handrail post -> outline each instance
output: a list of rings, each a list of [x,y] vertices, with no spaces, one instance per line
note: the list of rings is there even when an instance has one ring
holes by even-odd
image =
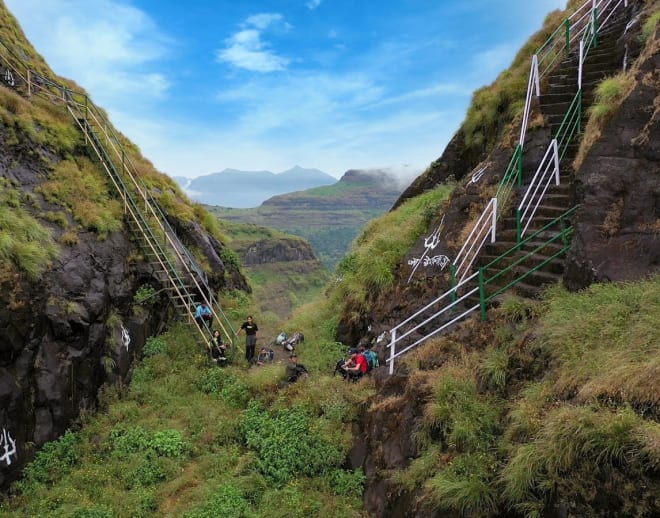
[[[578,91],[578,107],[577,130],[578,134],[582,132],[582,90],[581,87]]]
[[[493,211],[492,218],[491,227],[492,225],[491,232],[491,243],[494,243],[496,240],[496,225],[497,221],[498,203],[497,199],[496,197],[492,199],[493,201],[493,207],[492,211]]]
[[[481,317],[482,321],[486,321],[487,318],[486,313],[486,301],[485,292],[484,275],[483,268],[479,268],[478,273],[479,293],[480,309]]]
[[[519,187],[523,185],[523,169],[522,150],[522,146],[519,144],[517,147],[516,152],[518,156],[517,161],[518,159],[517,170],[517,183]]]
[[[598,12],[597,5],[597,1],[593,0],[592,17],[593,40],[593,44],[594,48],[598,46],[598,31],[597,10]]]
[[[394,359],[396,343],[396,329],[392,331],[391,332],[390,355],[389,370],[389,374],[392,375],[394,371]]]
[[[560,166],[559,161],[558,146],[557,139],[555,138],[551,140],[551,144],[553,151],[553,158],[555,173],[555,181],[556,185],[560,185]]]
[[[581,38],[579,45],[579,52],[578,75],[578,90],[582,89],[581,88],[582,80],[582,75],[584,59],[584,42]]]
[[[26,75],[27,79],[28,97],[31,97],[31,71],[28,67]]]
[[[569,57],[570,53],[570,20],[566,17],[565,24],[565,47],[566,57]]]
[[[522,237],[522,225],[521,220],[522,216],[522,212],[519,207],[516,210],[516,244],[520,244]]]

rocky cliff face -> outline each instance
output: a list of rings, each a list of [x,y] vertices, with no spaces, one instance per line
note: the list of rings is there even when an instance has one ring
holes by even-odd
[[[601,132],[600,137],[589,150],[576,178],[579,208],[576,217],[576,230],[567,260],[566,283],[570,289],[581,289],[594,282],[637,280],[650,274],[657,273],[660,268],[660,56],[660,44],[656,35],[639,64],[634,77],[634,88]],[[638,37],[638,31],[632,31],[625,38],[633,41]]]
[[[316,260],[316,259],[309,243],[303,240],[294,238],[281,238],[277,239],[263,239],[251,244],[249,246],[239,249],[243,265],[252,266],[263,264],[280,262],[307,261]]]
[[[104,233],[81,226],[68,209],[45,195],[44,187],[64,158],[83,157],[86,151],[80,135],[71,156],[47,140],[35,143],[35,133],[6,115],[0,119],[0,194],[13,197],[12,203],[39,227],[51,235],[59,250],[56,257],[39,277],[29,277],[19,263],[31,260],[23,248],[22,260],[3,253],[0,265],[0,443],[0,487],[6,487],[41,445],[58,437],[83,414],[97,410],[99,388],[106,382],[129,383],[133,361],[139,357],[146,339],[164,329],[174,316],[166,298],[157,296],[144,305],[135,305],[134,297],[139,287],[150,286],[156,291],[161,288],[150,265],[145,262],[127,230],[122,228]],[[186,222],[173,215],[172,220],[183,242],[196,248],[211,266],[208,282],[213,289],[247,289],[246,281],[236,268],[224,265],[221,256],[224,245],[196,224]],[[12,240],[12,229],[0,224],[4,250]],[[9,92],[2,96],[3,102],[22,103],[15,93]],[[98,174],[101,185],[106,181],[99,167]],[[0,111],[8,109],[4,103]],[[49,131],[46,125],[40,131]]]
[[[656,30],[637,63],[633,82],[622,104],[604,125],[579,168],[572,172],[572,189],[579,207],[574,217],[575,232],[565,264],[564,284],[575,291],[595,282],[634,280],[658,273],[660,256],[660,74],[659,40]],[[467,226],[492,194],[513,151],[505,135],[486,158],[462,149],[462,135],[459,130],[440,158],[402,194],[395,206],[453,176],[460,181],[451,198],[398,268],[393,288],[369,301],[370,308],[358,320],[353,316],[342,318],[338,328],[338,341],[355,344],[362,337],[372,338],[403,320],[450,286],[446,262],[429,263],[428,268],[420,267],[415,276],[410,275],[416,258],[422,257],[426,243],[436,236],[440,236],[432,253],[452,259],[465,238]],[[387,476],[407,467],[417,454],[412,434],[422,412],[421,403],[429,396],[401,369],[390,377],[382,371],[375,374],[377,394],[370,406],[366,407],[354,432],[356,442],[351,458],[354,466],[363,468],[367,477],[367,487],[364,497],[365,508],[375,516],[451,516],[418,507],[416,492],[401,491]],[[525,171],[538,163],[550,137],[550,129],[544,125],[531,130],[525,143]],[[640,18],[630,24],[618,43],[632,47],[640,36]],[[564,505],[559,502],[552,516],[570,516]],[[381,361],[386,353],[381,348]]]

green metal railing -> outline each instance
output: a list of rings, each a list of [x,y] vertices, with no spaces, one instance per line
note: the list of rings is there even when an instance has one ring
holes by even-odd
[[[440,333],[478,309],[480,310],[481,318],[485,321],[488,304],[493,298],[507,290],[542,268],[552,260],[566,253],[569,247],[573,228],[570,222],[570,217],[577,208],[570,209],[527,238],[472,274],[432,301],[390,330],[389,356],[387,360],[390,374],[393,373],[395,359],[432,337]],[[397,351],[397,346],[403,341],[412,337],[414,333],[422,330],[429,325],[435,326],[433,330]],[[542,255],[543,259],[533,264],[538,258],[536,254],[545,248],[561,241],[561,248],[550,255]],[[508,280],[506,285],[489,292],[488,288],[508,274],[514,274],[513,278]],[[520,249],[539,241],[543,241],[531,250],[520,256]],[[498,267],[501,263],[507,263],[496,273],[489,276],[487,271]],[[516,268],[524,268],[527,270],[518,276],[514,273]],[[543,240],[546,233],[554,233],[549,239]],[[422,319],[418,324],[416,319]],[[510,263],[506,262],[515,259]],[[471,301],[476,298],[476,302]]]
[[[485,321],[487,304],[495,297],[517,284],[543,267],[558,256],[565,254],[570,244],[570,238],[573,232],[573,227],[570,223],[569,217],[575,212],[577,207],[573,207],[507,251],[479,269],[479,284],[481,317]],[[513,279],[503,286],[486,295],[486,290],[489,285],[511,273],[519,266],[524,266],[526,261],[549,245],[559,241],[564,245],[560,249],[551,255],[544,255],[544,259],[539,263]],[[525,253],[493,275],[486,277],[486,271],[496,268],[502,263],[514,256],[528,244],[532,243],[545,233],[551,231],[556,232],[551,238]],[[555,228],[559,227],[558,232]]]
[[[627,0],[589,0],[582,5],[554,31],[533,56],[519,143],[498,186],[497,192],[476,223],[451,266],[451,288],[434,300],[390,330],[390,355],[387,359],[392,374],[395,359],[479,308],[484,319],[487,305],[492,298],[510,288],[566,252],[573,229],[568,220],[575,210],[571,209],[525,239],[522,237],[553,177],[559,184],[559,162],[566,155],[570,142],[581,133],[582,103],[581,72],[588,50],[598,44],[597,33],[621,5],[627,6]],[[516,245],[486,266],[469,275],[469,269],[489,234],[495,235],[495,222],[488,226],[490,219],[484,216],[494,205],[499,215],[505,208],[515,186],[522,185],[522,160],[525,131],[529,117],[532,97],[540,94],[540,80],[555,66],[558,59],[569,56],[579,42],[580,60],[578,70],[578,89],[543,160],[537,169],[538,179],[531,184],[516,212]],[[564,246],[519,276],[515,277],[493,293],[487,294],[489,286],[518,267],[542,249],[560,240]],[[503,261],[515,254],[520,254],[522,249],[545,232],[557,231],[550,239],[523,255],[494,275],[486,277],[487,269],[495,268]],[[404,339],[410,340],[414,332],[443,316],[445,322],[429,333],[397,351],[397,345]],[[447,318],[448,313],[455,311],[478,292],[480,303],[463,311],[460,315]],[[413,320],[421,318],[422,322],[415,325]],[[438,304],[450,303],[439,309]],[[527,201],[529,189],[533,189]]]

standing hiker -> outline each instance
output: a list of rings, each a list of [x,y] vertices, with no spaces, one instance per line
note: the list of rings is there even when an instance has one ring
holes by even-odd
[[[258,326],[251,315],[249,315],[246,322],[243,323],[239,331],[244,330],[246,335],[246,351],[245,355],[248,363],[252,363],[255,356]]]

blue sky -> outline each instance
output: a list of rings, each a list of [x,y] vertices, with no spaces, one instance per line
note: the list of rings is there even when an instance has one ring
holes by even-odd
[[[539,28],[549,11],[565,8],[566,0],[229,0],[3,0],[23,28],[29,40],[57,74],[72,79],[88,91],[96,104],[107,110],[114,125],[137,145],[159,170],[174,176],[196,177],[227,169],[283,171],[297,165],[317,168],[339,178],[347,169],[384,167],[406,174],[421,171],[437,158],[462,121],[473,90],[491,82],[510,63],[520,46]]]

